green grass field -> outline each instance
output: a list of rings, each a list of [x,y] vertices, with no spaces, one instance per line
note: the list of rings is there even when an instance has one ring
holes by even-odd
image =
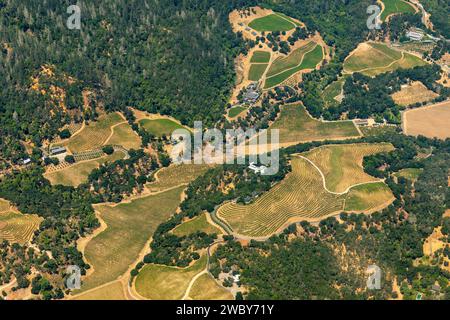
[[[402,177],[409,180],[414,182],[415,181],[418,179],[423,170],[424,169],[418,168],[408,168],[400,170],[396,173],[395,174],[396,177]]]
[[[148,119],[144,119],[139,121],[143,128],[155,136],[160,137],[164,135],[169,136],[172,134],[174,130],[179,129],[185,129],[185,127],[178,123],[172,120],[168,119],[158,119],[152,120]]]
[[[207,221],[206,215],[204,212],[203,214],[183,223],[175,228],[172,232],[176,235],[180,237],[188,235],[198,231],[203,232],[210,234],[219,234],[221,233],[219,229],[212,225]]]
[[[248,79],[251,81],[259,81],[267,68],[268,64],[252,64],[250,68],[249,73]]]
[[[112,145],[119,145],[123,147],[128,150],[131,149],[139,149],[141,146],[141,140],[139,136],[133,131],[131,127],[128,123],[124,123],[117,126],[113,128],[113,134],[109,140],[108,140],[107,144]]]
[[[90,122],[88,126],[87,124],[84,129],[76,135],[69,139],[67,145],[70,150],[74,153],[91,150],[97,148],[101,147],[107,140],[111,134],[111,126],[112,126],[124,121],[122,117],[117,113],[111,113],[106,115],[99,117],[98,121],[94,122]]]
[[[189,297],[194,300],[234,300],[233,295],[229,291],[217,284],[215,280],[208,274],[204,274],[198,278],[193,285],[189,293]]]
[[[333,192],[343,192],[348,188],[353,185],[361,183],[376,181],[378,180],[365,173],[362,167],[363,157],[379,153],[391,151],[395,148],[390,144],[350,144],[348,145],[328,145],[314,149],[304,154],[305,157],[312,161],[318,166],[325,176],[327,188]]]
[[[324,188],[324,183],[319,171],[306,159],[293,155],[291,160],[292,172],[282,181],[258,198],[252,204],[244,205],[231,202],[222,205],[217,211],[217,216],[230,226],[232,230],[238,234],[251,237],[268,237],[285,227],[290,223],[308,219],[318,221],[328,216],[338,214],[346,210],[360,213],[369,211],[389,204],[393,197],[389,188],[382,183],[368,184],[362,184],[351,189],[346,193],[339,194],[331,193]],[[346,174],[358,173],[360,178],[365,173],[359,165],[359,158],[347,158],[339,156],[332,159],[332,168],[341,170]],[[345,148],[352,148],[356,150],[351,153],[358,154],[373,149],[384,150],[382,145],[353,144],[341,146]],[[315,163],[319,168],[321,163],[327,163],[328,154],[321,152]],[[360,179],[356,182],[364,182],[377,181],[369,175],[369,179]],[[352,182],[353,177],[345,176],[345,183]],[[329,172],[324,176],[332,178],[336,173]],[[337,176],[343,176],[339,172]],[[321,160],[320,156],[326,158]]]
[[[363,44],[349,57],[344,61],[344,70],[349,73],[358,72],[362,73],[368,76],[375,76],[386,72],[390,72],[401,68],[405,69],[412,68],[416,66],[422,66],[427,63],[418,57],[408,53],[395,50],[388,47],[384,44],[371,42]]]
[[[228,115],[231,118],[233,118],[237,116],[247,109],[247,108],[240,106],[236,106],[238,107],[234,107],[229,110]]]
[[[329,139],[337,139],[355,137],[359,136],[359,133],[352,121],[323,122],[310,117],[303,106],[294,104],[292,105],[286,105],[281,108],[281,116],[272,124],[271,129],[278,129],[280,134],[280,143],[293,143]]]
[[[112,155],[105,156],[101,158],[88,161],[80,162],[68,167],[61,170],[46,174],[43,176],[50,181],[52,185],[60,185],[71,186],[76,187],[85,182],[86,182],[89,175],[94,169],[98,168],[102,164],[107,163],[111,163],[117,160],[125,158],[125,153],[119,151],[115,151]]]
[[[305,54],[301,63],[301,64],[293,68],[280,73],[274,76],[267,78],[264,86],[266,90],[275,86],[280,84],[293,75],[303,70],[314,69],[322,61],[323,57],[323,49],[321,46],[317,45],[313,50]]]
[[[255,19],[249,23],[249,27],[259,32],[268,31],[272,32],[277,31],[288,31],[296,27],[296,24],[276,14],[272,14],[267,16]]]
[[[344,76],[333,82],[325,88],[323,94],[325,102],[329,105],[335,104],[337,101],[334,99],[339,95],[340,95],[343,89],[346,79],[346,77]]]
[[[385,6],[385,8],[381,14],[381,21],[385,21],[388,16],[392,14],[407,13],[415,13],[414,9],[411,5],[404,1],[400,0],[382,0]]]
[[[145,245],[158,225],[165,221],[174,213],[180,202],[180,198],[183,191],[184,187],[180,187],[165,192],[136,199],[129,203],[123,203],[114,207],[107,205],[97,206],[96,209],[107,225],[107,229],[102,232],[90,241],[85,248],[85,256],[87,260],[93,268],[94,272],[85,279],[81,290],[88,290],[116,279],[121,275],[125,273],[131,264],[135,262]]]
[[[207,259],[205,254],[202,257],[191,266],[187,268],[180,268],[158,265],[149,264],[143,267],[136,278],[135,283],[136,291],[143,297],[154,300],[180,300],[184,295],[192,278],[204,269],[206,268]]]
[[[10,211],[4,211],[0,213],[0,242],[6,240],[12,243],[18,243],[23,245],[31,240],[35,231],[39,228],[39,226],[43,219],[36,215],[25,215],[21,213]]]
[[[288,69],[293,68],[297,66],[301,63],[303,58],[306,53],[314,49],[318,45],[312,41],[299,48],[293,51],[286,57],[282,58],[278,58],[271,64],[270,68],[267,73],[268,77],[275,75]]]
[[[269,53],[271,52],[263,51],[255,51],[251,59],[250,63],[269,63],[271,54]]]

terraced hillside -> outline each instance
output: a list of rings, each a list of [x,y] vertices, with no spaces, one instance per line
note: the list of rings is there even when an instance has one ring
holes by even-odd
[[[374,187],[370,184],[362,184],[351,188],[348,192],[336,193],[325,189],[326,181],[319,170],[317,165],[301,155],[292,157],[292,172],[281,182],[249,205],[243,205],[232,202],[226,203],[217,210],[217,217],[223,221],[238,235],[252,237],[267,237],[279,231],[289,223],[304,220],[318,221],[328,216],[334,215],[344,211],[359,212],[369,212],[375,208],[386,205],[392,201],[392,193],[385,187],[384,183],[376,183]],[[371,177],[367,178],[359,165],[360,160],[364,154],[369,154],[392,149],[382,145],[363,145],[359,147],[354,145],[345,145],[342,150],[354,149],[345,153],[356,157],[349,160],[344,157],[344,151],[341,155],[334,153],[332,160],[332,168],[341,167],[346,174],[355,174],[358,179],[349,178],[343,185],[339,184],[339,188],[346,187],[355,182],[369,182],[378,181]],[[329,155],[325,153],[318,153],[315,159],[325,168],[328,163]],[[330,171],[326,176],[332,181],[337,175]]]

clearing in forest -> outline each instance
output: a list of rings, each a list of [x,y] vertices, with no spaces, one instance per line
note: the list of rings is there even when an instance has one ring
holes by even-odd
[[[428,89],[422,82],[416,81],[408,85],[402,86],[401,90],[391,95],[395,103],[402,106],[408,106],[413,105],[417,103],[422,103],[430,101],[434,99],[440,95]]]
[[[279,118],[272,123],[271,129],[279,129],[280,139],[280,144],[294,144],[302,142],[312,141],[353,138],[361,135],[352,121],[334,121],[326,122],[315,119],[310,116],[302,105],[294,104],[282,106]]]
[[[381,21],[385,21],[387,17],[393,14],[408,13],[412,13],[413,15],[416,11],[414,7],[409,3],[405,1],[401,0],[382,0],[382,1],[384,5],[384,9],[381,14]]]
[[[305,153],[304,156],[313,162],[321,170],[324,175],[327,189],[331,191],[340,193],[345,192],[351,186],[362,183],[377,181],[378,179],[374,178],[363,171],[362,163],[365,156],[391,151],[395,148],[390,144],[351,144],[349,145],[328,145],[319,147]]]
[[[343,76],[326,87],[323,93],[324,100],[327,106],[329,106],[336,103],[337,102],[341,102],[343,98],[343,89],[347,76]]]
[[[143,119],[139,121],[139,124],[147,131],[153,135],[157,137],[161,137],[164,135],[170,137],[174,130],[179,129],[188,129],[176,121],[170,119],[162,118],[160,119]]]
[[[187,290],[192,279],[206,268],[207,260],[206,254],[204,255],[192,265],[186,268],[171,267],[162,265],[148,264],[142,268],[135,280],[135,288],[138,294],[145,298],[155,300],[179,300],[183,298]]]
[[[234,118],[241,114],[242,113],[246,110],[247,110],[247,108],[242,106],[238,106],[231,108],[228,112],[228,117],[230,118]]]
[[[139,149],[141,146],[141,140],[139,136],[131,127],[128,123],[124,123],[118,125],[113,128],[113,134],[108,141],[105,142],[105,145],[119,145],[128,150],[133,149]]]
[[[198,278],[194,283],[189,293],[189,297],[194,300],[234,300],[233,295],[227,290],[220,285],[213,279],[211,275],[205,273]]]
[[[286,17],[276,13],[275,13],[259,18],[255,19],[249,23],[249,27],[259,32],[263,32],[288,31],[294,29],[297,25],[293,21]]]
[[[12,243],[18,243],[23,245],[31,240],[35,231],[39,228],[39,224],[44,220],[37,215],[23,214],[12,208],[9,202],[0,198],[0,242],[6,240]]]
[[[411,181],[414,182],[418,179],[423,170],[422,168],[405,168],[395,173],[394,176],[398,177],[402,177]]]
[[[104,145],[109,138],[112,134],[112,127],[121,123],[125,121],[119,113],[112,113],[100,116],[97,121],[93,121],[88,124],[86,124],[84,128],[75,135],[70,138],[68,142],[64,143],[72,153],[77,153],[94,149],[98,148]]]
[[[112,155],[108,155],[97,159],[84,161],[79,162],[67,167],[60,170],[49,173],[44,174],[44,177],[49,180],[52,185],[60,185],[71,186],[76,187],[83,183],[87,182],[88,177],[91,172],[95,169],[100,167],[100,165],[107,163],[111,163],[117,160],[122,159],[126,156],[122,151],[115,151]]]
[[[196,232],[204,232],[208,234],[220,234],[221,232],[220,230],[208,222],[206,215],[206,213],[204,213],[190,220],[186,221],[179,225],[174,229],[173,228],[172,233],[179,237],[186,236]]]
[[[449,100],[429,106],[410,110],[403,113],[403,129],[405,134],[415,136],[422,135],[431,138],[435,137],[441,139],[450,138],[450,127],[449,123],[450,115],[450,100]]]
[[[416,66],[422,66],[427,64],[424,60],[412,54],[396,50],[389,48],[386,44],[373,42],[366,42],[360,44],[355,51],[354,51],[348,56],[344,62],[344,72],[349,73],[358,72],[368,76],[375,76],[386,72],[390,72],[401,68],[404,69],[412,68]]]
[[[380,181],[373,178],[365,179],[370,184],[363,184],[355,186],[344,193],[333,193],[326,189],[326,175],[322,173],[317,165],[300,155],[292,155],[292,171],[285,179],[250,204],[244,205],[231,202],[225,204],[217,210],[217,217],[227,224],[236,235],[257,238],[266,238],[280,231],[289,224],[304,220],[319,221],[329,216],[333,216],[345,211],[359,213],[368,213],[386,206],[393,201],[393,196],[390,190]],[[351,168],[358,167],[358,160],[353,164],[348,163],[347,159],[338,156],[334,161],[333,166],[350,167],[344,172],[354,173],[363,178],[364,174],[359,166],[359,172]],[[356,149],[355,154],[362,154],[368,147],[365,143],[360,147],[356,144],[342,146]],[[385,150],[386,146],[382,145],[373,145],[374,149]],[[328,173],[329,177],[333,177],[333,173]],[[319,163],[327,163],[319,159]]]
[[[97,205],[95,208],[98,213],[100,218],[106,223],[107,228],[87,243],[84,254],[88,262],[92,267],[91,273],[83,280],[82,291],[88,290],[114,280],[125,273],[131,264],[135,262],[146,243],[150,238],[155,230],[160,224],[168,219],[176,210],[180,202],[184,186],[181,186],[167,191],[134,199],[127,203],[125,202],[114,206],[108,205]]]

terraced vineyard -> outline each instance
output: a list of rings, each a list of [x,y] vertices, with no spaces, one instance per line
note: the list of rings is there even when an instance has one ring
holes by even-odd
[[[331,159],[332,168],[341,167],[345,175],[356,175],[357,179],[347,178],[344,185],[338,184],[339,188],[348,188],[351,183],[357,183],[372,182],[377,180],[365,174],[359,164],[364,155],[390,150],[392,146],[380,144],[372,145],[364,144],[360,146],[350,145],[343,146],[343,153],[331,152],[330,154],[321,150],[311,153],[318,162],[317,168],[311,161],[299,155],[292,158],[292,172],[281,182],[249,205],[243,205],[232,202],[226,203],[217,210],[217,217],[224,222],[238,235],[252,237],[267,237],[279,231],[289,223],[304,220],[318,221],[328,216],[334,215],[347,210],[353,212],[369,212],[375,208],[386,205],[392,200],[392,193],[384,183],[362,184],[354,187],[344,193],[333,193],[324,188],[325,181],[318,168],[320,164],[327,170],[330,162],[326,159]],[[336,176],[330,171],[324,176],[331,180]],[[346,159],[347,155],[353,158]]]
[[[43,219],[35,215],[26,215],[16,212],[10,211],[5,212],[0,212],[0,242],[6,240],[12,243],[18,243],[22,244],[26,243],[32,239],[35,230],[39,229],[39,226]]]
[[[101,147],[108,139],[112,134],[111,127],[125,121],[118,113],[111,113],[99,117],[98,121],[92,122],[76,135],[69,139],[69,140],[66,144],[72,153],[77,153],[90,150]]]
[[[369,182],[377,181],[378,180],[370,176],[363,171],[362,165],[363,157],[378,153],[390,151],[394,149],[392,145],[388,144],[354,144],[350,145],[329,145],[313,149],[303,155],[313,162],[321,170],[325,177],[326,185],[328,190],[339,193],[344,192],[352,185]]]

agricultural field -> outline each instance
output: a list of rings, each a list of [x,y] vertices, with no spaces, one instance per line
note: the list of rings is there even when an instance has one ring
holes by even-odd
[[[6,240],[12,243],[18,243],[23,245],[31,240],[35,231],[39,228],[39,226],[43,219],[36,215],[26,215],[11,209],[8,201],[0,199],[0,242]]]
[[[422,173],[423,169],[419,168],[407,168],[399,171],[394,175],[397,177],[402,177],[411,181],[414,182],[417,180],[421,173]]]
[[[209,274],[203,274],[195,281],[189,293],[189,297],[194,300],[234,300],[233,295],[227,290],[218,284],[216,282]]]
[[[250,63],[269,63],[271,55],[270,52],[264,51],[255,51],[252,56]]]
[[[386,72],[390,72],[401,68],[405,69],[426,65],[426,62],[416,56],[409,53],[399,51],[389,48],[386,44],[371,42],[370,42],[360,44],[356,50],[350,55],[347,58],[344,62],[344,72],[349,73],[359,72],[368,76],[375,76]]]
[[[188,235],[198,231],[200,232],[204,232],[208,234],[220,234],[221,232],[220,230],[208,222],[207,218],[205,213],[204,213],[188,221],[184,222],[171,231],[177,236],[180,237]]]
[[[99,213],[99,217],[104,220],[107,226],[105,230],[89,241],[84,251],[85,257],[93,269],[93,273],[84,279],[82,287],[83,291],[93,288],[114,280],[126,272],[130,265],[135,262],[145,245],[158,225],[167,220],[175,211],[181,201],[181,197],[184,187],[180,187],[161,193],[137,198],[127,203],[125,202],[114,206],[106,205],[99,205],[94,208]]]
[[[255,19],[249,23],[249,27],[259,32],[289,31],[295,28],[296,24],[291,20],[278,14],[274,13],[260,18]]]
[[[228,117],[233,118],[237,117],[239,115],[246,110],[248,109],[246,108],[241,106],[237,106],[230,109],[228,113]]]
[[[384,5],[384,9],[381,14],[381,21],[385,21],[387,17],[393,14],[408,13],[415,13],[415,11],[414,7],[405,1],[401,0],[382,0],[382,1]]]
[[[340,139],[360,136],[359,132],[352,121],[323,122],[313,118],[308,114],[303,106],[296,104],[282,106],[279,118],[272,124],[271,129],[278,129],[280,136],[280,144],[292,144],[301,142],[330,139]]]
[[[405,134],[415,136],[422,135],[431,138],[435,137],[441,139],[450,138],[450,128],[449,124],[450,114],[450,101],[446,101],[430,106],[409,110],[403,113],[403,129]]]
[[[316,148],[304,154],[304,156],[313,162],[322,172],[325,178],[327,190],[340,193],[345,192],[351,186],[362,183],[372,182],[378,180],[365,173],[362,166],[363,158],[366,156],[391,151],[395,148],[389,144],[352,144],[348,145],[329,145]]]
[[[186,129],[185,127],[178,123],[173,120],[169,119],[162,118],[160,119],[143,119],[139,121],[140,125],[147,131],[155,136],[159,137],[166,136],[171,136],[174,130],[179,129]]]
[[[347,77],[345,76],[344,76],[333,82],[325,88],[324,92],[323,93],[324,99],[328,106],[340,101],[341,99],[337,98],[342,94],[344,85]]]
[[[324,56],[323,55],[323,47],[317,44],[314,48],[304,54],[301,61],[298,65],[276,74],[267,78],[264,85],[265,89],[271,88],[282,83],[289,78],[295,74],[301,71],[315,69],[319,63],[323,60]]]
[[[78,295],[68,299],[73,300],[126,300],[122,283],[119,281],[115,281],[105,286],[91,290],[91,291]]]
[[[71,186],[76,187],[85,182],[87,182],[87,179],[90,173],[101,165],[107,163],[111,163],[117,160],[125,158],[125,153],[119,151],[115,151],[112,155],[104,156],[97,159],[79,162],[60,170],[49,173],[44,174],[44,177],[49,180],[52,185],[60,185]]]
[[[128,150],[133,149],[139,149],[141,146],[141,140],[139,136],[132,130],[131,126],[127,123],[123,123],[113,128],[113,134],[109,140],[104,144],[113,145],[119,145],[123,147]]]
[[[303,46],[293,51],[286,57],[280,57],[275,60],[268,71],[267,76],[269,77],[275,75],[288,69],[293,68],[297,66],[302,62],[304,55],[308,52],[312,51],[317,45],[314,41],[310,41]]]
[[[160,265],[148,264],[142,268],[135,280],[135,287],[138,294],[145,298],[155,300],[179,300],[183,298],[193,277],[206,268],[207,260],[206,254],[199,259],[192,266],[185,268],[172,267]]]
[[[250,68],[248,78],[251,81],[259,81],[263,75],[267,68],[268,64],[254,63],[252,63]]]
[[[77,153],[94,149],[103,146],[107,140],[108,140],[112,133],[111,127],[117,125],[125,120],[117,113],[111,113],[109,114],[100,116],[97,122],[91,122],[84,127],[84,129],[77,134],[71,137],[65,144],[72,153]]]
[[[434,99],[440,95],[428,89],[423,83],[419,82],[414,82],[410,84],[405,86],[399,91],[391,95],[395,103],[402,106],[409,106],[418,103],[422,103],[430,101]]]
[[[186,185],[204,173],[213,166],[207,165],[182,164],[180,165],[172,165],[166,168],[163,168],[157,172],[155,176],[156,180],[145,185],[147,189],[152,192],[159,192],[171,188],[182,185]]]
[[[333,193],[325,189],[326,179],[322,177],[317,165],[300,156],[294,155],[291,162],[292,172],[281,182],[250,204],[243,205],[232,202],[226,203],[217,210],[217,216],[232,229],[235,234],[257,238],[266,238],[283,229],[287,224],[303,220],[318,221],[330,216],[338,214],[346,210],[359,213],[368,212],[386,205],[392,201],[393,197],[391,191],[382,182],[370,183],[378,180],[372,178],[363,180],[368,183],[359,185],[352,188],[346,193]],[[333,166],[339,166],[344,167],[343,171],[350,174],[354,171],[359,177],[364,177],[361,167],[357,166],[359,160],[354,160],[354,164],[349,163],[344,157],[337,157]],[[360,147],[352,145],[347,145],[360,151],[353,152],[357,154],[362,152],[359,148],[372,152],[367,144]],[[379,150],[385,150],[379,145],[373,145],[372,147]],[[346,177],[347,184],[354,180]],[[327,161],[317,159],[323,163]],[[358,167],[359,173],[354,168]],[[329,176],[333,176],[332,172]]]

